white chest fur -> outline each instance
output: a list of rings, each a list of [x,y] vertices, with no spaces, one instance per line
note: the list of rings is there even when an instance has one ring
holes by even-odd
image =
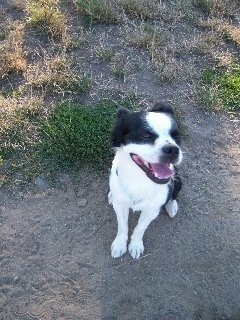
[[[150,180],[146,175],[132,160],[131,157],[120,150],[116,154],[113,163],[110,179],[110,187],[112,195],[116,201],[123,202],[135,211],[138,211],[148,207],[159,209],[166,202],[168,195],[168,189],[169,189],[167,184],[157,184]]]

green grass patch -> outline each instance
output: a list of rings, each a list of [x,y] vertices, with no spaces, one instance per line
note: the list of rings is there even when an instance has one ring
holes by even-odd
[[[81,14],[82,12],[87,20],[86,23],[104,23],[109,24],[118,22],[118,17],[114,9],[110,4],[110,3],[104,0],[77,0],[76,2]]]
[[[59,0],[28,0],[27,4],[27,8],[29,13],[29,20],[31,25],[51,34],[53,37],[57,37],[62,36],[64,31],[65,25],[64,17],[59,8]]]
[[[206,108],[220,109],[231,112],[240,112],[240,66],[235,66],[226,70],[208,69],[203,72],[201,81],[198,90],[199,95],[201,104]]]
[[[48,120],[42,123],[43,139],[43,151],[44,155],[53,160],[62,167],[70,167],[74,165],[84,165],[89,164],[99,168],[103,168],[105,164],[108,164],[111,157],[110,146],[110,135],[112,127],[119,104],[112,101],[107,100],[99,103],[92,107],[88,107],[75,104],[69,102],[61,104],[57,107]],[[121,105],[132,109],[137,108],[135,104],[129,100],[121,101]]]

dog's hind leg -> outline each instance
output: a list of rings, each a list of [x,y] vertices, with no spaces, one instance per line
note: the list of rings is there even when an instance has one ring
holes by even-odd
[[[112,202],[114,209],[116,213],[118,224],[118,230],[117,235],[111,246],[111,254],[113,258],[117,258],[121,256],[125,253],[127,249],[128,231],[128,225],[129,207],[125,204],[115,204],[114,199],[112,199],[113,201]]]
[[[172,218],[177,214],[178,209],[178,205],[176,200],[169,200],[165,206],[165,208],[169,216]]]

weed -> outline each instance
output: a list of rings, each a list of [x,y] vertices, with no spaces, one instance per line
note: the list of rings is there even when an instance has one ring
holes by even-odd
[[[90,88],[92,84],[92,80],[85,74],[77,75],[72,71],[71,66],[68,60],[64,57],[60,56],[55,56],[57,57],[46,59],[42,65],[29,67],[28,71],[26,76],[28,81],[28,85],[32,86],[34,88],[43,88],[49,92],[66,93],[79,94],[86,93]]]
[[[11,73],[20,73],[26,70],[27,66],[26,56],[23,45],[24,39],[23,41],[24,35],[24,26],[21,24],[14,24],[9,32],[8,36],[3,42],[0,47],[0,77],[3,77]]]
[[[0,29],[0,41],[4,40],[6,37],[6,31],[2,29]]]
[[[29,13],[29,21],[31,25],[45,31],[55,37],[63,36],[65,29],[64,17],[59,8],[59,0],[28,0],[27,8]]]
[[[103,23],[115,23],[119,20],[118,19],[117,15],[114,9],[110,4],[110,3],[104,0],[87,0],[89,1],[83,0],[76,0],[76,3],[79,9],[84,15],[90,19],[90,23],[94,22]]]
[[[132,16],[139,18],[142,20],[145,20],[155,18],[158,13],[158,6],[156,1],[150,0],[124,0],[122,4],[123,7],[126,13],[131,15]]]
[[[193,3],[197,6],[206,14],[216,16],[229,15],[233,14],[238,7],[239,5],[239,0],[231,0],[233,1],[225,0],[193,0]]]
[[[225,70],[209,69],[205,70],[202,75],[202,80],[198,89],[199,90],[200,100],[206,109],[209,107],[217,109],[221,109],[232,112],[238,112],[240,109],[240,66],[233,66]]]
[[[101,46],[100,48],[96,49],[96,53],[99,58],[105,61],[110,62],[114,56],[115,55],[114,51],[110,48]]]
[[[123,65],[115,65],[111,68],[111,72],[113,76],[117,79],[119,79],[124,80],[125,74],[125,70]]]
[[[227,39],[228,40],[232,41],[234,43],[238,46],[240,46],[240,28],[235,26],[227,25],[222,27],[222,31],[224,35]]]
[[[59,105],[49,119],[42,124],[43,136],[43,152],[49,157],[53,159],[62,166],[71,166],[74,164],[86,164],[93,165],[100,167],[107,163],[110,157],[110,144],[109,140],[112,124],[118,107],[117,104],[108,100],[109,101],[103,101],[92,107],[81,106],[67,102]]]
[[[132,45],[136,46],[137,47],[149,49],[150,53],[154,48],[162,46],[166,42],[167,36],[166,32],[157,29],[150,24],[144,22],[139,25],[135,25],[134,28],[127,30],[126,37],[127,41]]]
[[[169,83],[177,79],[182,68],[182,66],[179,61],[178,61],[174,58],[163,53],[158,52],[157,54],[155,51],[154,55],[153,62],[152,60],[153,69],[158,78],[161,80]]]

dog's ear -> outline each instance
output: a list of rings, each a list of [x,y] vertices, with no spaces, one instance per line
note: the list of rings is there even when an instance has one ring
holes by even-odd
[[[159,112],[168,113],[174,116],[174,112],[173,108],[169,105],[161,102],[157,102],[150,110],[147,111],[152,112]]]
[[[127,117],[130,113],[130,111],[124,108],[122,108],[118,110],[117,115],[117,119],[114,127],[112,131],[111,142],[113,147],[119,147],[123,144],[125,139],[124,138],[128,131],[127,124]]]

